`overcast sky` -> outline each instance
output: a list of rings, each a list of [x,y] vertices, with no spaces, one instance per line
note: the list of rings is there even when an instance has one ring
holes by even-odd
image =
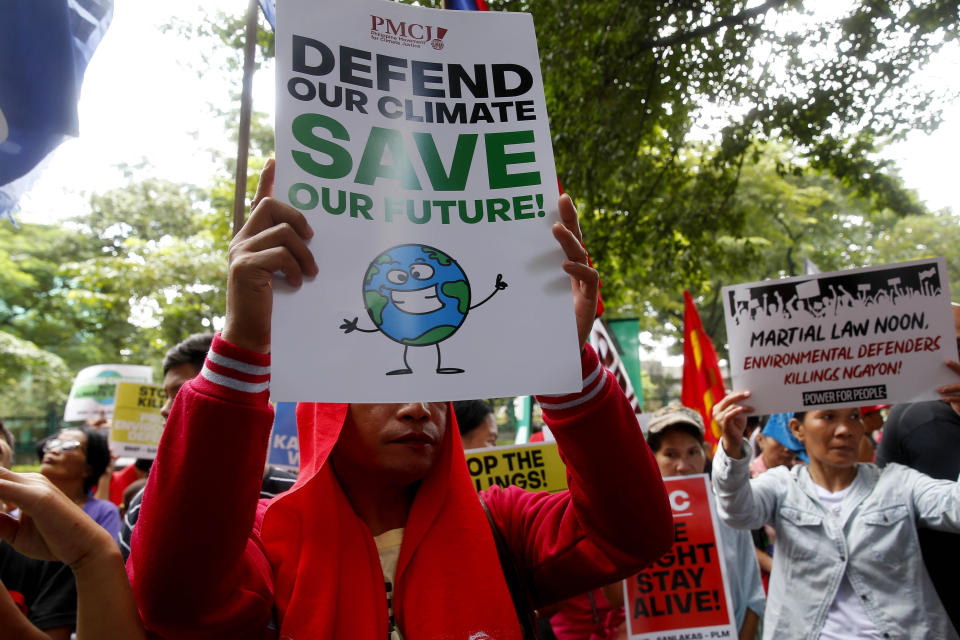
[[[114,20],[87,70],[80,105],[81,137],[66,141],[53,155],[40,179],[22,200],[18,219],[28,222],[48,222],[86,210],[88,195],[125,184],[117,164],[134,165],[146,159],[159,177],[205,185],[216,168],[208,149],[220,149],[231,154],[235,152],[221,121],[210,113],[209,104],[227,104],[230,82],[236,79],[208,74],[200,79],[189,63],[199,61],[201,45],[181,39],[174,33],[163,34],[158,27],[176,16],[187,20],[198,19],[198,4],[211,11],[217,8],[234,11],[247,5],[243,0],[168,0],[164,2],[117,2]],[[933,135],[913,134],[908,141],[887,149],[884,154],[898,162],[905,180],[933,210],[949,206],[960,216],[960,190],[956,189],[955,156],[960,138],[960,101],[948,107],[946,123]],[[954,46],[949,54],[941,54],[923,74],[925,85],[960,90],[960,56]],[[258,73],[255,84],[255,109],[273,114],[273,72],[268,68]]]

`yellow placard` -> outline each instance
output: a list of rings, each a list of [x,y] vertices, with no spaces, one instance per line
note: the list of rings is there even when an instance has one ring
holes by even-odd
[[[521,445],[515,445],[469,450],[465,453],[468,469],[477,490],[483,490],[495,485],[503,487],[514,485],[529,491],[542,491],[557,492],[567,489],[565,466],[561,459],[555,442],[545,442]]]
[[[160,385],[121,382],[116,385],[115,410],[109,438],[113,454],[119,456],[131,456],[139,458],[155,458],[165,421],[160,411],[166,401],[166,395]]]

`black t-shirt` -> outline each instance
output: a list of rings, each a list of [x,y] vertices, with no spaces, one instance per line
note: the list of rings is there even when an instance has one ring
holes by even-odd
[[[33,625],[42,630],[46,630],[61,627],[74,627],[76,623],[77,609],[77,594],[73,572],[65,565],[58,562],[36,560],[19,554],[5,542],[0,542],[0,579],[18,606],[22,610]]]
[[[937,400],[894,406],[883,428],[883,435],[877,450],[877,464],[883,466],[890,462],[900,463],[937,479],[956,481],[960,475],[960,417],[949,404]],[[918,536],[925,564],[940,598],[956,629],[960,629],[960,600],[956,596],[956,587],[960,581],[960,535],[926,529],[918,529]]]

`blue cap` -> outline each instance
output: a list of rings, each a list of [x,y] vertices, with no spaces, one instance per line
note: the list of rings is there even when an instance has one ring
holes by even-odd
[[[809,459],[804,446],[793,434],[789,427],[789,423],[794,414],[791,412],[771,415],[768,420],[762,431],[763,435],[774,438],[782,445],[796,454],[798,458],[809,465]]]

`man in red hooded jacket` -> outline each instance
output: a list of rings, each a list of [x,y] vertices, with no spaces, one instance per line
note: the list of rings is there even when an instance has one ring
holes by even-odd
[[[181,388],[170,415],[144,497],[128,569],[146,627],[157,637],[382,640],[518,640],[524,636],[503,571],[492,529],[469,478],[452,409],[447,402],[362,405],[300,403],[297,414],[302,466],[294,488],[272,501],[257,501],[272,420],[268,398],[272,277],[279,270],[294,287],[318,270],[305,241],[313,232],[300,212],[272,199],[273,162],[267,162],[249,220],[231,244],[225,328],[214,341],[201,374]],[[566,462],[569,490],[555,495],[494,487],[481,495],[536,608],[633,574],[663,553],[672,541],[672,519],[659,473],[629,403],[586,341],[594,317],[599,278],[587,262],[572,201],[563,195],[553,233],[568,258],[562,268],[570,275],[582,357],[583,392],[539,400]]]

